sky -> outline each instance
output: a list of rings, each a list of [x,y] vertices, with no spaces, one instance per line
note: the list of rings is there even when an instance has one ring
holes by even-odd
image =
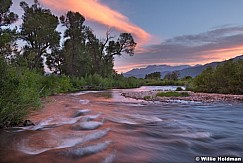
[[[127,32],[132,34],[137,44],[134,56],[130,56],[125,54],[115,58],[115,64],[114,68],[119,72],[126,72],[134,68],[146,67],[148,65],[159,65],[163,64],[174,65],[190,65],[203,64],[214,61],[220,61],[232,58],[241,55],[243,51],[243,0],[39,0],[40,4],[45,7],[50,9],[55,15],[59,16],[70,10],[79,12],[86,17],[86,25],[89,25],[100,39],[104,38],[107,30],[111,30],[113,35],[117,36],[122,32]],[[19,6],[20,0],[13,0],[12,10],[19,14],[24,13]],[[33,0],[26,0],[27,3],[32,4]]]

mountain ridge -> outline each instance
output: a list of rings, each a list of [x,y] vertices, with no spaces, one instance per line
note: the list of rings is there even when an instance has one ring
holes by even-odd
[[[214,67],[218,66],[216,65],[226,62],[227,60],[224,61],[218,61],[207,63],[203,65],[194,65],[196,66],[185,65],[173,66],[164,64],[162,65],[148,65],[147,67],[143,68],[136,68],[129,71],[123,74],[125,77],[129,77],[133,76],[137,78],[144,78],[146,74],[149,74],[155,72],[160,72],[161,74],[161,78],[164,78],[165,75],[170,72],[174,71],[178,71],[180,75],[180,78],[182,78],[186,76],[196,77],[198,75],[209,66]],[[241,56],[237,56],[228,60],[233,60],[234,61],[236,60],[243,59],[243,55],[239,55]]]

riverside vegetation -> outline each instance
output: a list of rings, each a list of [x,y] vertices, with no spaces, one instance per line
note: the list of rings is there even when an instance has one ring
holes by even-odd
[[[49,9],[43,9],[37,0],[30,6],[24,1],[19,3],[24,12],[22,19],[23,21],[20,28],[14,28],[10,25],[18,20],[18,16],[9,10],[12,4],[12,0],[0,0],[0,94],[0,127],[15,125],[22,121],[29,110],[40,107],[41,103],[40,98],[58,93],[89,89],[126,88],[141,86],[141,81],[132,77],[126,78],[118,74],[113,70],[114,60],[114,56],[124,54],[133,55],[136,44],[130,33],[122,33],[117,37],[111,36],[111,32],[107,31],[105,38],[101,40],[97,38],[92,29],[84,24],[85,20],[84,16],[77,12],[70,11],[59,18],[53,14]],[[58,25],[62,25],[65,29],[63,36],[56,30]],[[20,40],[24,43],[24,47],[18,47],[16,42]],[[52,74],[45,74],[45,65],[51,70]]]
[[[159,73],[148,74],[145,79],[138,79],[134,77],[125,78],[122,74],[116,73],[113,68],[115,56],[124,54],[133,55],[136,44],[130,33],[122,33],[117,37],[111,36],[111,32],[107,31],[105,38],[101,40],[97,38],[92,29],[84,24],[86,18],[79,13],[70,11],[59,18],[53,14],[49,9],[45,9],[35,0],[33,5],[29,6],[25,1],[19,3],[24,12],[22,19],[23,21],[20,28],[11,28],[11,25],[18,20],[18,16],[9,10],[12,4],[12,0],[0,0],[0,99],[0,127],[16,125],[22,121],[29,110],[41,107],[41,97],[45,97],[54,94],[89,89],[93,89],[97,90],[113,88],[129,88],[138,87],[144,85],[148,86],[153,85],[169,85],[186,86],[186,90],[192,90],[200,92],[223,93],[243,94],[243,61],[230,61],[220,65],[216,68],[208,68],[200,75],[193,79],[189,76],[179,80],[179,75],[175,72],[170,73],[162,80]],[[58,25],[62,25],[65,29],[63,36],[56,30]],[[18,47],[16,42],[20,40],[24,43],[24,47]],[[52,74],[45,74],[45,65],[51,70]],[[151,98],[149,96],[144,99]]]

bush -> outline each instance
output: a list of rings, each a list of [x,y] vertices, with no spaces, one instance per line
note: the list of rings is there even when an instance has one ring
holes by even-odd
[[[194,81],[194,87],[195,91],[200,92],[216,93],[231,94],[243,94],[243,60],[233,61],[234,60],[230,60],[220,64],[215,68],[208,67],[208,68],[204,70],[201,74],[196,77]]]
[[[15,68],[11,67],[4,63],[4,61],[0,61],[0,72],[2,73],[0,79],[1,88],[0,93],[0,123],[3,125],[11,125],[16,124],[22,120],[25,117],[29,110],[35,108],[40,107],[41,103],[39,98],[40,94],[39,95],[40,87],[40,81],[41,75],[35,72],[32,72],[27,69],[19,68]]]
[[[72,89],[70,90],[75,91],[81,90],[83,86],[87,85],[87,83],[83,77],[80,78],[76,77],[72,77],[70,80],[72,88]]]
[[[72,90],[72,84],[70,78],[68,76],[64,76],[50,75],[48,76],[44,76],[42,79],[42,85],[41,92],[41,96],[45,96],[52,95],[58,93],[63,93]]]
[[[176,91],[182,91],[184,90],[180,87],[178,87],[177,86]]]

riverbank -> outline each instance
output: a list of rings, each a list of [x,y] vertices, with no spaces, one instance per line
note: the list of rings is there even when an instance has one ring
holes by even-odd
[[[170,102],[176,100],[194,101],[199,102],[213,103],[216,102],[243,102],[243,95],[238,95],[224,94],[206,93],[197,93],[189,91],[184,91],[186,92],[190,95],[186,97],[158,97],[157,94],[158,93],[162,91],[142,91],[140,92],[125,92],[120,95],[123,95],[125,97],[137,99],[141,99],[149,101],[153,101]]]

